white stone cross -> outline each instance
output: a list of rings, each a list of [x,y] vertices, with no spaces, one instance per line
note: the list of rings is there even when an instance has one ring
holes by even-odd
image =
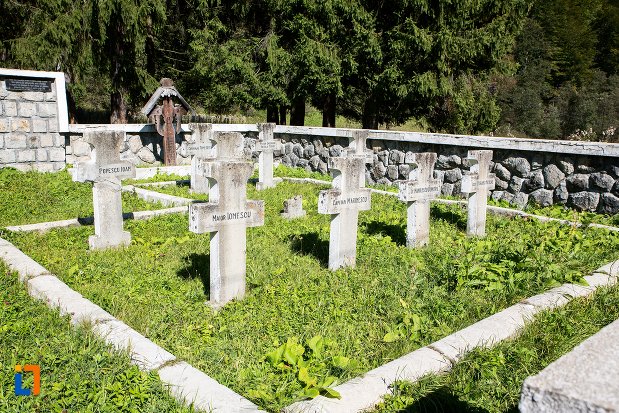
[[[407,234],[406,239],[408,247],[413,248],[426,245],[429,241],[430,217],[430,200],[437,198],[441,193],[442,180],[433,178],[435,165],[437,158],[437,153],[415,153],[412,160],[409,164],[413,167],[409,173],[408,180],[398,181],[399,192],[398,196],[400,200],[407,203]]]
[[[371,191],[365,187],[365,164],[368,160],[362,152],[367,134],[360,133],[355,135],[355,151],[348,151],[346,157],[335,157],[329,158],[328,165],[334,177],[333,184],[333,189],[321,191],[319,195],[318,212],[322,214],[331,214],[329,254],[329,269],[335,270],[341,267],[355,266],[356,260],[356,248],[358,217],[358,212],[371,209]]]
[[[209,183],[207,178],[199,174],[197,170],[198,166],[198,159],[207,159],[213,157],[212,145],[213,139],[213,126],[209,123],[190,123],[189,127],[191,131],[192,139],[185,148],[185,152],[188,156],[192,156],[191,165],[191,170],[190,183],[192,192],[207,194],[209,193]]]
[[[246,184],[253,171],[253,163],[247,160],[243,150],[243,136],[239,133],[217,133],[214,137],[216,158],[198,161],[198,172],[209,179],[210,186],[209,195],[209,202],[190,204],[189,219],[190,231],[200,234],[210,232],[210,301],[213,306],[218,307],[233,299],[240,299],[244,297],[246,282],[246,228],[264,225],[264,201],[246,200]]]
[[[120,152],[125,136],[125,132],[113,131],[84,131],[84,140],[94,147],[91,161],[77,163],[75,169],[74,180],[78,182],[93,182],[93,199],[95,235],[89,237],[89,245],[91,249],[102,249],[130,244],[131,239],[130,232],[123,231],[123,223],[121,189],[121,178],[135,178],[135,165],[125,161],[120,161]]]
[[[262,123],[258,125],[259,135],[255,150],[259,152],[259,179],[256,185],[256,189],[260,190],[276,186],[273,179],[273,151],[281,149],[282,145],[281,141],[273,139],[273,136],[275,125],[274,123]]]
[[[373,164],[373,152],[371,149],[367,149],[366,144],[367,139],[369,135],[369,130],[354,130],[352,136],[349,140],[350,140],[348,148],[345,149],[347,156],[351,156],[358,157],[365,159],[365,163]]]
[[[468,195],[468,204],[467,235],[472,236],[485,236],[488,191],[494,189],[495,185],[495,175],[489,173],[493,152],[490,150],[469,150],[465,163],[470,167],[469,172],[463,175],[461,186],[461,192]]]

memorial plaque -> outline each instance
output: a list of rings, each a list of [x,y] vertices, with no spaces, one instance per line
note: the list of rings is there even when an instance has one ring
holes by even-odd
[[[50,80],[35,79],[17,78],[6,78],[5,81],[7,91],[15,91],[20,92],[27,91],[40,92],[44,92],[48,93],[52,91],[51,83],[54,81]]]

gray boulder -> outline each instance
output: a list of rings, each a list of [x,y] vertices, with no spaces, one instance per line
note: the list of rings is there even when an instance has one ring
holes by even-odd
[[[585,174],[574,174],[567,177],[566,180],[567,188],[569,192],[577,192],[586,191],[589,187],[589,175]]]
[[[569,195],[567,205],[576,209],[584,211],[592,211],[596,210],[600,197],[599,193],[590,192],[584,191],[580,191],[582,192],[572,193]]]
[[[531,166],[529,162],[526,158],[520,157],[510,157],[505,159],[502,163],[507,169],[518,176],[523,178],[527,177],[531,170]]]
[[[609,193],[601,194],[599,202],[597,212],[605,214],[615,214],[619,213],[619,198]]]
[[[595,173],[592,173],[589,177],[590,188],[607,192],[611,190],[615,182],[614,177],[604,173],[599,172]]]
[[[538,205],[544,207],[549,206],[553,204],[553,191],[546,189],[537,189],[529,194],[529,199]]]
[[[550,164],[543,168],[543,175],[545,183],[545,187],[548,189],[553,189],[557,187],[561,181],[565,180],[565,175],[557,165],[553,164]]]

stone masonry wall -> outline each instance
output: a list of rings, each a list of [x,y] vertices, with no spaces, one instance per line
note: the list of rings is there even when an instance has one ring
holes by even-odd
[[[492,172],[496,174],[496,188],[490,195],[494,200],[504,200],[521,209],[531,202],[543,206],[558,204],[577,209],[612,214],[619,213],[619,158],[588,155],[574,155],[550,152],[495,149],[493,155]],[[388,185],[399,179],[405,179],[409,171],[409,163],[414,152],[436,152],[438,156],[435,175],[443,177],[442,194],[452,196],[461,196],[460,187],[463,172],[467,169],[462,162],[468,150],[481,148],[439,144],[428,144],[390,140],[368,139],[368,147],[374,151],[373,163],[366,166],[366,179],[368,184],[378,183]],[[283,150],[274,152],[275,160],[287,165],[328,174],[327,161],[329,157],[340,155],[348,142],[348,138],[276,133],[275,137],[284,141]],[[142,165],[162,165],[161,138],[154,132],[128,133],[120,158]],[[75,133],[67,136],[67,164],[89,159],[91,147],[81,140],[81,134]],[[188,132],[177,136],[177,164],[182,165],[190,164],[190,159],[184,151]],[[245,131],[246,147],[253,149],[258,133]],[[258,154],[254,153],[256,161]]]
[[[56,171],[65,168],[65,158],[64,137],[60,135],[59,130],[56,83],[52,81],[52,91],[47,93],[43,92],[26,92],[7,91],[5,78],[0,77],[0,167],[13,167],[20,170]]]

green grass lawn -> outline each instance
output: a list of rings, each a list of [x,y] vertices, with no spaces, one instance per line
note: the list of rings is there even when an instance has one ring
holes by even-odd
[[[465,237],[466,213],[458,206],[435,205],[432,209],[431,245],[414,251],[405,247],[405,205],[392,197],[372,195],[373,209],[360,214],[357,268],[330,272],[327,267],[330,216],[316,214],[318,190],[328,187],[285,182],[271,189],[258,192],[248,184],[248,199],[265,199],[266,226],[248,229],[247,296],[243,301],[230,303],[216,313],[204,303],[208,296],[209,236],[189,233],[187,215],[162,216],[148,221],[128,221],[125,226],[134,236],[131,246],[116,251],[88,252],[86,238],[94,232],[90,227],[56,230],[45,234],[29,233],[3,235],[79,292],[171,352],[272,412],[306,395],[329,392],[325,387],[344,381],[454,332],[529,296],[566,281],[578,281],[595,268],[619,256],[619,234],[597,229],[580,229],[522,219],[489,218],[486,239],[472,239]],[[308,216],[303,220],[287,221],[278,216],[284,200],[301,193]]]
[[[490,349],[472,351],[461,361],[454,368],[449,374],[429,376],[414,384],[402,382],[394,386],[393,392],[378,409],[375,413],[400,412],[420,413],[445,412],[478,413],[483,412],[496,413],[519,412],[517,407],[523,382],[527,377],[538,373],[551,363],[605,326],[619,318],[619,286],[599,289],[592,297],[575,299],[565,307],[539,314],[534,321],[526,327],[518,338],[503,342]]]
[[[129,364],[129,355],[112,350],[86,328],[71,326],[67,317],[60,317],[57,311],[50,310],[43,303],[35,301],[29,297],[24,286],[18,283],[16,275],[8,272],[6,267],[0,261],[0,371],[0,411],[8,413],[35,412],[153,412],[189,412],[194,411],[178,404],[169,396],[155,373],[151,374],[140,372],[138,368]],[[16,364],[38,364],[41,369],[41,390],[38,396],[15,396],[14,391],[14,369]],[[24,373],[23,388],[32,388],[33,381],[32,374]]]
[[[68,172],[64,171],[56,173],[22,172],[9,168],[1,168],[0,173],[0,227],[26,224],[93,216],[92,184],[73,182]],[[128,193],[122,193],[123,211],[128,212],[163,208],[160,204],[147,202],[140,199],[134,194]]]

